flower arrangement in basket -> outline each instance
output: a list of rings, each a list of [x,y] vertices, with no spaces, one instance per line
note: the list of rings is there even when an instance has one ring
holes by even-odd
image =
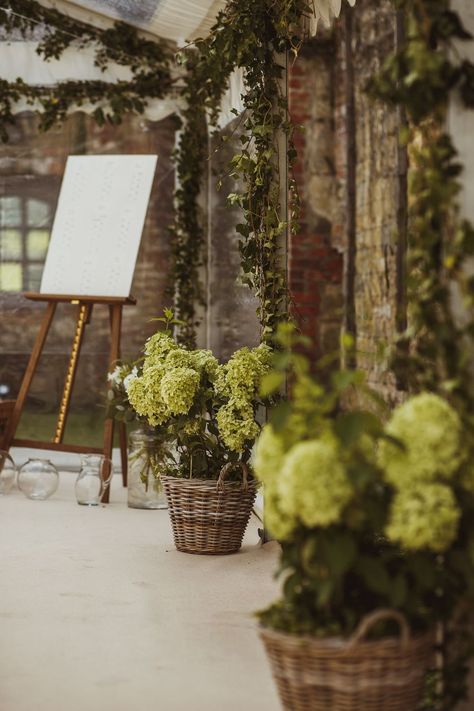
[[[262,402],[258,394],[261,379],[270,369],[270,348],[264,344],[253,349],[243,348],[236,352],[225,365],[220,364],[209,350],[189,350],[178,345],[171,335],[165,317],[165,331],[159,331],[146,342],[141,372],[136,372],[127,384],[127,397],[134,411],[160,432],[168,447],[163,484],[167,496],[176,547],[180,550],[191,553],[223,554],[239,551],[256,495],[256,482],[251,473],[249,463],[252,447],[260,429],[257,419],[257,411]]]
[[[443,686],[444,699],[454,655],[444,649],[445,668],[427,675],[427,669],[433,665],[435,632],[448,631],[464,597],[474,595],[474,467],[467,454],[465,428],[450,404],[436,394],[420,393],[396,408],[386,424],[373,414],[362,410],[344,411],[340,406],[349,389],[358,388],[369,394],[360,372],[334,371],[325,387],[310,375],[307,359],[292,350],[299,339],[288,325],[279,331],[280,348],[272,374],[262,384],[266,395],[288,374],[291,394],[290,401],[277,406],[256,445],[255,472],[264,485],[266,525],[282,545],[280,572],[283,582],[281,599],[259,614],[262,636],[285,709],[296,711],[414,711],[428,688],[432,688],[425,709],[454,708],[448,705],[437,705],[436,696]],[[458,661],[464,664],[467,651],[457,646]],[[443,645],[450,645],[449,633],[443,636]]]

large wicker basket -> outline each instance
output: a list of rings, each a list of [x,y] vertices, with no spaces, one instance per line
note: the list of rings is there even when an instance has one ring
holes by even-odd
[[[226,482],[225,478],[230,469],[229,465],[223,468],[218,480],[182,479],[171,477],[162,477],[163,486],[167,497],[175,544],[178,550],[186,553],[214,555],[235,553],[240,549],[245,531],[251,514],[256,495],[256,484],[248,479],[248,469],[243,465],[243,482]]]
[[[10,418],[13,412],[15,405],[16,400],[0,400],[0,449],[3,442],[3,438]]]
[[[365,618],[352,638],[347,641],[340,639],[318,639],[311,637],[292,635],[262,628],[260,634],[266,649],[284,709],[291,711],[415,711],[422,696],[426,670],[433,661],[434,635],[411,637],[405,618],[400,613],[390,610],[378,610]],[[377,641],[364,640],[370,628],[379,621],[387,618],[393,618],[398,621],[401,631],[401,638],[388,638]]]

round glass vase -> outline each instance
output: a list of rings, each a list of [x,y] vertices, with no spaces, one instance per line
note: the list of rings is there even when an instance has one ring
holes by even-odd
[[[131,432],[129,439],[128,470],[128,506],[132,508],[145,509],[167,509],[167,500],[162,485],[159,473],[163,455],[163,446],[158,437],[155,433],[142,429]]]
[[[47,459],[37,459],[31,458],[20,469],[18,475],[18,486],[25,496],[34,500],[45,500],[54,494],[58,487],[59,483],[59,475],[55,466]]]

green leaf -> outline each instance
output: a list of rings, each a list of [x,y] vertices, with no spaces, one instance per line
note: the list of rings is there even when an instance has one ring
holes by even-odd
[[[271,371],[262,378],[260,385],[260,395],[265,398],[271,395],[280,390],[283,385],[285,381],[285,373],[278,371]]]

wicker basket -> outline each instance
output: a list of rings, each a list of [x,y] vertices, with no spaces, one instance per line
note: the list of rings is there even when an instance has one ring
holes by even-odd
[[[16,400],[0,400],[0,449],[2,445],[3,437],[5,432],[10,418],[13,412]]]
[[[178,550],[186,553],[214,555],[235,553],[240,549],[245,531],[251,514],[256,494],[256,484],[252,481],[248,481],[248,468],[242,464],[243,482],[226,482],[225,477],[233,465],[223,467],[218,480],[182,479],[171,477],[162,477],[163,486],[167,497],[175,544]]]
[[[433,661],[434,635],[430,634],[410,638],[409,628],[403,615],[393,610],[378,610],[363,619],[353,637],[348,642],[341,639],[321,639],[292,635],[262,628],[260,634],[265,646],[284,709],[291,711],[415,711],[422,695],[426,670]],[[388,638],[377,641],[363,640],[372,626],[383,619],[393,618],[400,624],[401,639]]]

